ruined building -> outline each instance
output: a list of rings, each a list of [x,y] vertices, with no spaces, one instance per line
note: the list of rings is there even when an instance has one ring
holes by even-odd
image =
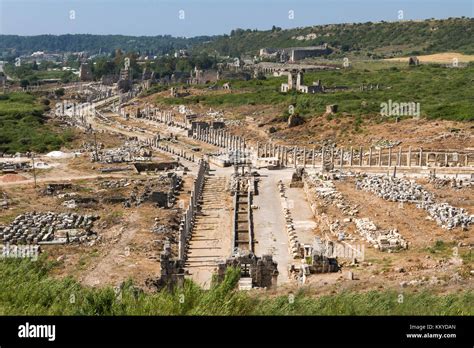
[[[117,83],[117,86],[120,91],[124,92],[128,92],[132,87],[132,73],[131,69],[128,67],[120,70],[120,77]]]
[[[291,90],[296,90],[302,93],[311,93],[311,94],[324,92],[324,88],[322,85],[320,80],[313,82],[313,85],[308,86],[304,85],[304,71],[297,71],[293,70],[288,73],[288,83],[281,83],[281,93],[285,93]]]
[[[274,59],[281,62],[296,62],[303,59],[313,57],[317,57],[329,54],[331,51],[327,44],[325,44],[318,46],[300,47],[278,48],[261,48],[259,54],[260,58],[267,59]]]
[[[82,63],[80,67],[79,73],[79,77],[81,81],[90,81],[94,78],[93,77],[90,65],[87,63]]]

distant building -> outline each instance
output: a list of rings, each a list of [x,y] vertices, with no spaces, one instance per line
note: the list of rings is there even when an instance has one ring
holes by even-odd
[[[304,73],[301,71],[297,71],[293,70],[288,73],[288,83],[281,83],[281,92],[286,93],[292,90],[296,90],[302,93],[309,93],[311,94],[324,92],[324,88],[322,85],[320,80],[313,82],[313,85],[308,86],[304,85]]]
[[[120,71],[120,75],[117,84],[118,89],[123,92],[129,92],[132,87],[132,72],[130,68],[122,68]]]
[[[274,59],[281,62],[296,62],[306,58],[322,56],[331,53],[331,50],[326,43],[319,46],[297,47],[283,48],[264,48],[260,49],[260,58],[267,59]]]
[[[184,49],[181,49],[179,50],[174,53],[174,57],[177,58],[185,58],[189,56],[188,51]]]
[[[188,81],[188,84],[204,84],[212,82],[215,82],[219,80],[219,72],[215,70],[209,69],[211,70],[201,70],[196,67],[190,72],[190,77]]]

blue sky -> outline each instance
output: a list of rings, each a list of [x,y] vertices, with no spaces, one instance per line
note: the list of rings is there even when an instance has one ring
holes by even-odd
[[[140,35],[162,35],[185,36],[210,35],[228,33],[234,28],[269,29],[273,25],[288,28],[331,23],[379,21],[394,21],[398,19],[399,11],[403,11],[404,19],[444,18],[465,16],[474,17],[474,0],[0,0],[0,33],[24,35],[78,33]],[[294,19],[289,19],[289,11],[294,11]],[[184,11],[184,19],[179,18],[180,10]],[[71,19],[71,13],[75,18]]]

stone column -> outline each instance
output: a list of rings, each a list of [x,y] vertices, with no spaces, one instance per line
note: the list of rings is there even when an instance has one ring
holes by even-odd
[[[297,166],[297,161],[296,157],[297,153],[297,149],[295,146],[293,149],[293,161],[294,167],[296,170]]]
[[[321,168],[324,168],[325,154],[325,148],[326,147],[322,146],[321,151]]]
[[[390,167],[391,165],[391,147],[389,147],[388,152],[388,160],[387,167]]]
[[[344,150],[345,149],[341,148],[340,153],[340,168],[344,167],[343,166],[344,156]]]
[[[353,148],[351,145],[350,150],[349,165],[351,168],[353,164]]]
[[[303,168],[306,168],[306,147],[304,147],[303,150]]]
[[[315,168],[315,147],[313,147],[312,152],[312,167]]]
[[[401,166],[402,152],[402,147],[400,147],[399,150],[397,161],[397,166],[401,167],[399,166]]]
[[[382,156],[382,148],[379,148],[378,153],[378,164],[379,168],[381,166]]]
[[[423,151],[421,147],[419,150],[419,165],[421,168],[422,164],[422,155]]]
[[[359,166],[362,166],[363,164],[363,149],[361,145],[359,148]]]
[[[369,160],[368,164],[369,168],[371,166],[372,152],[372,147],[370,147],[369,150]]]
[[[407,166],[410,167],[411,167],[411,145],[408,150],[407,159]]]
[[[257,158],[258,158],[260,157],[259,153],[260,155],[260,147],[259,149],[260,145],[258,141],[257,140],[256,146],[256,150]]]

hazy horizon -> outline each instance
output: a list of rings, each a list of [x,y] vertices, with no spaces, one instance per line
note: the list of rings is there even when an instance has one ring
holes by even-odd
[[[403,11],[403,20],[446,19],[452,17],[474,17],[474,0],[455,0],[451,1],[433,0],[392,0],[388,1],[364,0],[242,0],[138,0],[134,1],[116,0],[74,0],[70,1],[54,0],[0,0],[0,34],[25,36],[79,34],[141,36],[170,35],[176,37],[210,36],[228,34],[235,28],[267,30],[275,25],[284,29],[331,24],[399,21],[400,11]]]

